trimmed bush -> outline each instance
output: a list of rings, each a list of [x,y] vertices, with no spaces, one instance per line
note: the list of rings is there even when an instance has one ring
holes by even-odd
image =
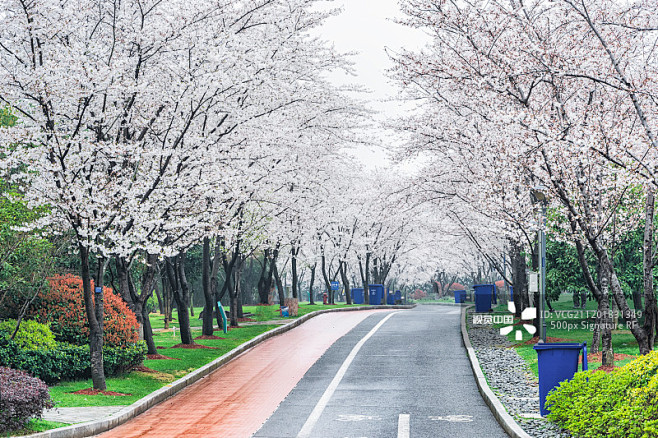
[[[585,437],[651,437],[658,436],[658,351],[653,351],[610,373],[590,371],[577,373],[571,381],[561,383],[559,387],[547,396],[547,404],[551,405],[548,418],[575,435]]]
[[[77,345],[87,345],[89,332],[85,308],[81,278],[73,275],[49,277],[49,290],[41,293],[33,306],[31,315],[40,322],[49,325],[57,341],[66,342]],[[104,344],[115,347],[131,345],[138,341],[138,323],[134,314],[120,297],[113,293],[110,288],[104,287]]]
[[[0,339],[0,366],[5,366],[25,371],[49,384],[57,383],[61,380],[72,380],[85,379],[91,377],[90,359],[89,347],[57,342],[56,348],[49,350],[26,350],[21,348],[14,342]],[[106,376],[115,376],[125,372],[134,366],[139,365],[146,357],[147,347],[143,341],[123,347],[103,347],[104,367]]]
[[[28,421],[34,417],[40,417],[44,408],[52,408],[53,404],[48,391],[48,388],[44,382],[36,378],[30,376],[25,372],[4,367],[0,367],[0,433],[23,428]]]
[[[36,321],[27,320],[23,320],[17,333],[13,340],[20,348],[29,350],[48,349],[52,349],[56,347],[55,337],[49,327]],[[16,325],[16,320],[10,319],[0,323],[0,336],[8,340],[15,329]]]

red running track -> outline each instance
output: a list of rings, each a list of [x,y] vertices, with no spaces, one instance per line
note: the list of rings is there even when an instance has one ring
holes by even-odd
[[[210,437],[215,438],[245,438],[253,435],[271,415],[309,369],[335,341],[347,333],[371,314],[387,310],[335,312],[320,315],[281,335],[269,339],[249,350],[216,371],[132,420],[99,436],[103,438],[134,438],[138,437],[161,438],[183,437],[188,438]]]

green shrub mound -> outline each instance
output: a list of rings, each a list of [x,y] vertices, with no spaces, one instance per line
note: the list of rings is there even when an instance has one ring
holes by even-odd
[[[591,371],[577,373],[571,381],[564,382],[547,396],[547,403],[551,410],[548,418],[577,436],[588,437],[658,437],[658,350],[637,359],[623,367],[610,373]]]
[[[81,346],[65,343],[57,343],[55,348],[48,350],[33,350],[23,349],[15,342],[0,338],[0,366],[4,366],[25,371],[32,375],[41,379],[50,384],[56,383],[62,380],[72,380],[85,379],[91,377],[89,346]],[[138,342],[125,347],[119,347],[103,346],[104,369],[106,376],[115,376],[123,373],[142,362],[145,358],[147,350],[145,342]]]
[[[40,417],[44,408],[52,408],[53,404],[48,391],[48,388],[44,382],[36,378],[30,376],[24,372],[8,368],[0,367],[0,433],[23,428],[28,421],[34,417]]]
[[[18,331],[13,340],[20,348],[28,350],[51,349],[55,348],[56,344],[54,335],[48,326],[32,320],[23,320]],[[7,340],[10,338],[16,327],[16,320],[10,319],[0,323],[0,337]]]

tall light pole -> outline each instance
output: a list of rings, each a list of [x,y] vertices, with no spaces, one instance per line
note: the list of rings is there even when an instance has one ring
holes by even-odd
[[[546,290],[546,238],[545,234],[547,201],[546,188],[543,186],[539,186],[532,189],[531,193],[533,201],[541,204],[541,218],[539,234],[540,244],[540,273],[538,310],[539,316],[539,337],[542,342],[546,342],[546,337],[547,327],[544,314],[545,310]]]

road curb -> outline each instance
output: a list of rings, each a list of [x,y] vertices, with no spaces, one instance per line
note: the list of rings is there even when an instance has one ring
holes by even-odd
[[[298,326],[312,318],[321,314],[336,312],[387,309],[411,309],[417,306],[413,305],[392,305],[364,306],[344,308],[337,308],[315,311],[294,320],[287,324],[264,333],[237,347],[211,362],[175,381],[138,400],[120,411],[110,418],[82,423],[25,436],[22,438],[81,438],[93,436],[107,431],[126,422],[179,392],[186,387],[198,381],[253,347],[273,337],[286,332]]]
[[[524,431],[507,411],[498,398],[490,388],[482,371],[478,360],[467,333],[466,324],[466,311],[474,305],[466,307],[462,307],[461,316],[461,327],[462,337],[476,381],[477,386],[480,393],[496,419],[510,437],[517,438],[531,438],[531,436]]]

